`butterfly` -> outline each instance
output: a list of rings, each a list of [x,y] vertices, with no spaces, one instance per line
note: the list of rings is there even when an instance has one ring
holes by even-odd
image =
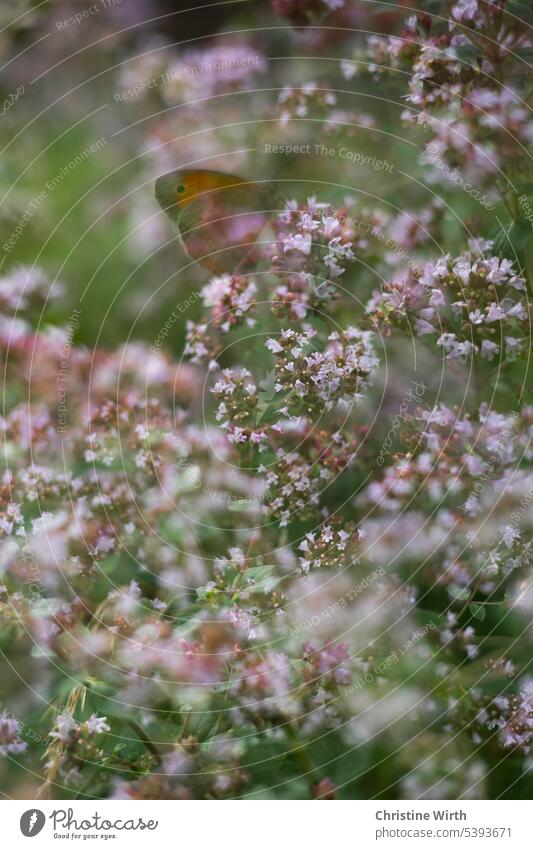
[[[254,245],[268,221],[270,215],[280,204],[277,190],[271,182],[259,183],[226,173],[213,170],[175,170],[159,177],[155,184],[155,196],[159,204],[178,229],[184,247],[189,256],[216,274],[235,273],[255,255]]]

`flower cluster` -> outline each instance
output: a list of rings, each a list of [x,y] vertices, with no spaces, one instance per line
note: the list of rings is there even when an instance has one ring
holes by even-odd
[[[265,481],[267,488],[265,493],[263,510],[270,518],[279,520],[281,527],[286,527],[293,518],[301,519],[315,514],[319,503],[319,495],[324,486],[333,479],[333,474],[329,469],[320,467],[305,461],[295,452],[286,452],[281,448],[277,450],[275,466],[268,470],[263,466],[259,466],[259,471],[265,475]]]
[[[220,425],[226,432],[228,441],[235,444],[251,443],[261,447],[267,438],[263,428],[255,429],[256,409],[258,401],[258,391],[251,374],[247,369],[242,368],[238,370],[225,369],[210,390],[219,402],[216,413],[216,418]]]
[[[257,291],[255,282],[247,278],[231,275],[222,275],[211,280],[201,291],[204,305],[210,309],[213,323],[222,330],[225,334],[234,326],[245,320],[248,327],[253,327],[255,323],[254,319],[246,316],[255,304],[254,297]]]
[[[350,222],[342,212],[335,212],[329,205],[318,203],[315,198],[309,198],[306,204],[299,205],[294,201],[288,202],[287,209],[280,213],[274,223],[276,239],[275,252],[272,260],[275,272],[283,280],[275,290],[273,297],[275,311],[279,315],[287,313],[289,317],[298,320],[305,318],[309,310],[321,311],[327,309],[328,304],[336,294],[336,282],[355,259],[353,249],[353,230]]]
[[[339,528],[326,523],[319,531],[309,532],[298,547],[302,554],[299,560],[300,567],[305,574],[312,569],[324,567],[333,568],[347,564],[355,555],[357,548],[358,536],[357,531],[349,526],[345,528]]]
[[[426,145],[422,161],[434,167],[432,182],[437,182],[442,179],[455,180],[458,170],[464,171],[468,182],[487,188],[492,198],[495,190],[490,186],[489,177],[493,181],[498,175],[498,150],[503,147],[508,157],[515,157],[519,146],[521,153],[530,145],[533,138],[528,110],[522,104],[520,93],[510,88],[497,91],[484,88],[473,88],[465,99],[456,100],[448,105],[445,116],[435,116],[424,111],[415,115],[407,111],[404,116],[407,121],[420,123],[429,128],[434,138]],[[476,197],[470,184],[470,196]]]
[[[410,417],[412,429],[410,433],[405,433],[405,450],[395,462],[386,468],[382,481],[373,481],[360,497],[380,505],[382,509],[395,510],[405,501],[410,501],[417,496],[439,503],[446,497],[449,503],[457,507],[466,494],[470,496],[476,480],[490,471],[495,475],[500,474],[515,461],[516,449],[514,442],[516,419],[515,415],[504,415],[482,408],[478,421],[473,421],[468,414],[463,416],[441,403],[429,411],[419,410],[417,414]]]
[[[505,748],[521,749],[525,753],[529,752],[533,743],[533,683],[532,679],[526,679],[517,695],[509,698],[507,704],[501,705],[504,709],[503,721],[496,720],[500,730],[500,736],[502,743]]]
[[[345,415],[362,396],[371,381],[372,374],[378,362],[372,346],[373,333],[350,327],[341,332],[335,331],[328,336],[328,342],[323,351],[314,349],[315,331],[310,327],[299,333],[291,329],[282,331],[278,338],[270,338],[265,345],[275,355],[276,391],[283,393],[284,405],[279,412],[288,417],[303,415],[309,417],[320,416],[323,412],[340,411]]]
[[[523,295],[525,288],[524,278],[517,273],[511,260],[491,255],[492,242],[471,245],[470,249],[456,258],[445,256],[433,263],[427,263],[422,270],[415,270],[410,279],[386,284],[383,291],[374,295],[366,306],[378,325],[392,324],[413,330],[419,336],[435,336],[437,346],[441,347],[445,358],[467,360],[473,353],[489,360],[505,356],[512,359],[520,353],[526,336],[529,317],[528,307]]]
[[[120,779],[114,782],[111,798],[117,800],[168,799],[180,800],[201,799],[221,799],[238,797],[250,781],[249,773],[241,766],[243,747],[239,740],[228,734],[214,736],[208,743],[203,743],[194,734],[185,737],[156,761],[154,756],[151,763],[157,763],[157,769],[152,773],[145,774],[137,780]]]
[[[278,100],[281,107],[280,123],[283,128],[294,118],[299,119],[306,118],[311,110],[313,116],[321,116],[330,107],[335,105],[337,101],[335,94],[327,88],[320,88],[316,82],[312,81],[300,87],[286,86],[280,92]]]
[[[498,159],[520,155],[531,140],[531,125],[521,92],[513,88],[513,83],[521,73],[523,60],[531,46],[531,39],[515,16],[505,14],[505,4],[487,4],[472,0],[462,0],[451,5],[449,20],[423,12],[410,16],[398,36],[370,36],[365,50],[356,55],[357,61],[344,61],[344,75],[349,79],[363,67],[378,75],[390,70],[407,72],[408,88],[406,99],[411,106],[402,114],[407,123],[421,124],[430,130],[432,137],[429,147],[437,145],[446,162],[467,171],[470,179],[486,185],[498,170]]]
[[[8,274],[0,279],[0,313],[12,315],[16,314],[19,318],[43,308],[47,300],[51,298],[56,301],[64,292],[63,284],[56,282],[52,283],[40,268],[20,265],[14,267]]]
[[[500,694],[493,697],[488,696],[479,688],[473,688],[470,694],[471,702],[457,702],[449,707],[449,716],[451,721],[457,728],[467,724],[472,738],[478,744],[485,740],[496,741],[505,750],[512,750],[526,754],[530,753],[533,740],[533,723],[532,682],[530,678],[522,678],[516,692],[509,691],[516,673],[513,663],[509,659],[501,658],[491,666],[490,676],[501,680],[503,674],[507,679]]]
[[[329,643],[320,648],[312,643],[306,643],[303,647],[303,656],[309,667],[303,675],[307,680],[318,681],[321,687],[326,688],[332,685],[347,684],[350,678],[348,646],[344,644],[335,644]]]

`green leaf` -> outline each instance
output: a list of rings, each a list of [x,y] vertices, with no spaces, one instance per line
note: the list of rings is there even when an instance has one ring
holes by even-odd
[[[518,197],[525,195],[529,197],[533,197],[533,182],[530,182],[518,185],[515,190]]]
[[[469,604],[470,613],[477,619],[481,621],[485,619],[486,614],[486,610],[484,606],[476,603]]]
[[[454,52],[459,60],[470,64],[483,57],[483,54],[479,47],[478,47],[472,43],[469,43],[455,48]]]
[[[521,59],[528,61],[533,58],[533,47],[519,47],[513,50],[513,52],[515,55]]]
[[[519,218],[511,223],[507,230],[501,228],[493,240],[495,252],[501,257],[509,258],[516,264],[522,268],[524,264],[524,255],[526,246],[532,234],[532,227],[530,222],[524,218]]]
[[[275,368],[266,374],[266,378],[259,383],[260,390],[258,397],[257,409],[260,414],[258,417],[258,422],[261,421],[268,408],[270,403],[274,398],[277,393],[275,387],[277,381]]]
[[[507,7],[507,11],[525,20],[531,19],[532,7],[531,0],[508,0]]]
[[[276,576],[275,571],[276,567],[272,565],[264,565],[256,567],[251,567],[242,574],[247,581],[251,579],[254,584],[250,588],[252,592],[263,592],[267,593],[272,591],[281,580],[281,576]]]
[[[460,601],[465,601],[470,597],[470,593],[468,589],[455,586],[452,585],[449,589],[449,593],[455,600]]]

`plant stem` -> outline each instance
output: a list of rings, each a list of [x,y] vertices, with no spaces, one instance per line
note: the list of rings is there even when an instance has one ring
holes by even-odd
[[[121,720],[129,726],[135,733],[155,758],[158,765],[161,760],[161,756],[157,747],[140,726],[133,719],[125,718]]]
[[[291,751],[299,761],[309,779],[310,786],[312,783],[312,776],[316,771],[316,769],[312,762],[308,753],[305,748],[305,745],[300,743],[295,729],[292,724],[289,722],[283,727],[286,733],[294,747]]]

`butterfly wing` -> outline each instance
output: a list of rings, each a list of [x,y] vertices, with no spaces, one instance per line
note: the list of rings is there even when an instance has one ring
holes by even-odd
[[[275,209],[278,203],[274,187],[269,184],[258,184],[236,176],[214,171],[185,171],[177,170],[158,178],[155,189],[156,199],[177,227],[186,250],[189,255],[215,273],[233,273],[237,266],[242,266],[254,253],[253,246],[267,222],[271,210]]]

